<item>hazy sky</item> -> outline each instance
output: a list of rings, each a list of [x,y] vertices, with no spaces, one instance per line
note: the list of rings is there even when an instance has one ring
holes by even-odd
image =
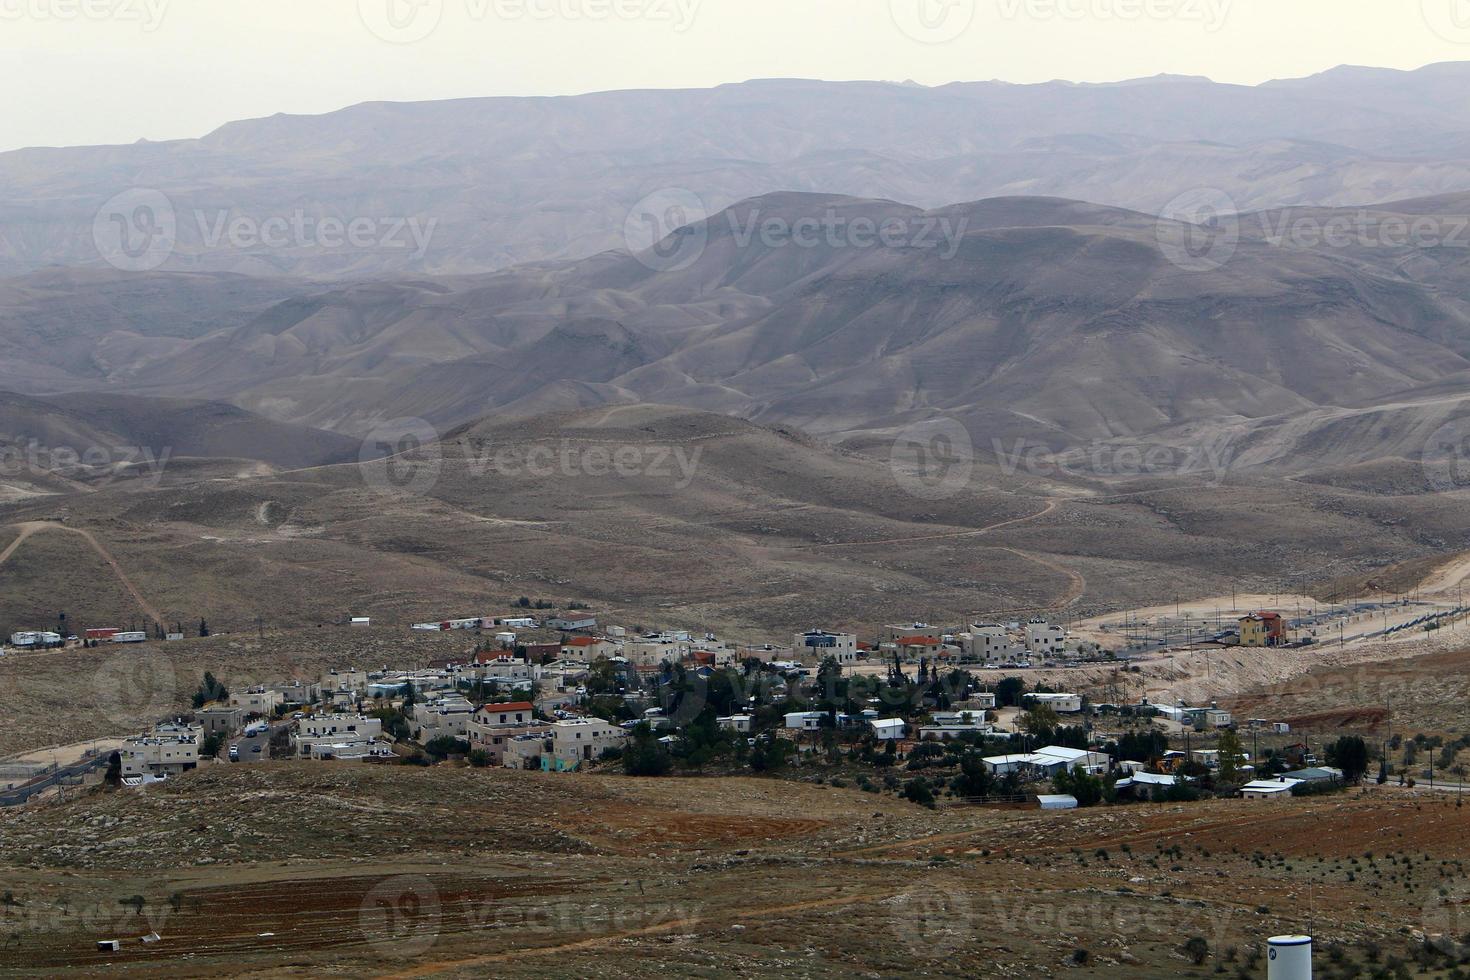
[[[1243,83],[1312,73],[1342,63],[1411,68],[1435,61],[1470,60],[1470,0],[0,0],[0,57],[12,96],[0,112],[0,149],[199,136],[228,120],[287,112],[318,113],[367,100],[415,100],[487,95],[566,94],[613,88],[705,86],[755,77],[916,80],[928,84],[975,79],[1104,81],[1169,72]]]

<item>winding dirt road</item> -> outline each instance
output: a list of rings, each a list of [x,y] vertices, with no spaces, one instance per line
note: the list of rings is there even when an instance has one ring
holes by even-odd
[[[164,623],[164,617],[142,594],[125,572],[107,547],[88,530],[70,527],[56,522],[39,521],[10,525],[19,531],[17,538],[0,553],[0,569],[8,561],[24,542],[42,530],[56,530],[81,536],[107,565],[144,614],[156,623]]]
[[[899,544],[975,536],[988,533],[1002,528],[1036,520],[1054,511],[1057,506],[1056,500],[1049,500],[1041,510],[1033,514],[1009,519],[979,528],[962,531],[884,539],[805,545],[796,550],[819,550],[837,548],[849,548],[882,545]]]

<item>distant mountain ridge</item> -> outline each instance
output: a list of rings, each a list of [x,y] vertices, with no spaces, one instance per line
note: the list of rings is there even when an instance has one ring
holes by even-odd
[[[106,147],[22,150],[0,155],[0,275],[25,274],[51,265],[104,266],[94,235],[110,233],[111,207],[131,216],[129,193],[162,194],[174,225],[164,270],[337,278],[475,274],[535,261],[577,259],[622,246],[628,217],[654,191],[682,188],[711,213],[751,197],[789,190],[905,201],[926,208],[996,196],[1056,196],[1157,213],[1183,193],[1216,188],[1245,211],[1281,206],[1341,206],[1470,190],[1470,107],[1454,95],[1470,86],[1470,64],[1447,63],[1409,72],[1348,68],[1250,87],[1170,75],[1109,84],[964,82],[933,88],[894,83],[759,80],[701,90],[603,92],[574,97],[469,99],[426,103],[367,103],[320,116],[284,116],[231,123],[200,139]],[[317,224],[323,220],[373,223],[354,248]],[[256,232],[272,219],[294,226],[267,244]],[[239,218],[249,233],[234,237],[223,230]]]

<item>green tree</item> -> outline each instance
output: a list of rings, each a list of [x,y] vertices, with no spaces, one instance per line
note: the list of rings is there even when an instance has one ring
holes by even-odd
[[[1005,677],[995,685],[996,704],[1001,707],[1019,706],[1027,688],[1024,681],[1016,677]]]
[[[995,791],[996,783],[994,775],[985,764],[981,755],[977,752],[967,752],[960,760],[960,773],[951,780],[951,789],[958,796],[973,798],[982,798],[990,796]]]
[[[425,751],[437,761],[442,761],[451,755],[463,755],[469,753],[470,747],[467,741],[447,735],[440,735],[428,741],[424,747]]]
[[[1218,778],[1223,783],[1234,783],[1238,778],[1245,755],[1241,741],[1235,731],[1225,730],[1218,739],[1217,746],[1219,763]]]
[[[210,672],[206,671],[199,687],[191,698],[193,706],[197,709],[213,701],[222,701],[228,699],[229,693],[227,688]]]
[[[1039,735],[1052,731],[1060,726],[1060,717],[1050,705],[1042,704],[1033,704],[1029,709],[1018,716],[1017,722],[1020,728],[1030,734]]]
[[[784,767],[794,746],[789,740],[766,736],[757,739],[756,745],[750,750],[750,765],[754,772],[774,772]]]
[[[905,783],[901,797],[919,805],[933,809],[935,805],[933,793],[924,777],[917,777]]]
[[[1360,736],[1343,736],[1327,746],[1327,758],[1329,763],[1342,770],[1344,781],[1352,785],[1360,782],[1368,767],[1369,761],[1369,752],[1366,744]]]
[[[625,773],[630,776],[653,777],[666,775],[672,768],[672,757],[647,723],[640,722],[635,728],[625,747],[622,759]]]

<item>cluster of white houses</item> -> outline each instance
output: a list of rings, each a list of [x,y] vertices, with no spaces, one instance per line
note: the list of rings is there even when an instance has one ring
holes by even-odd
[[[475,651],[414,670],[339,668],[326,671],[316,680],[247,687],[197,711],[193,723],[167,725],[127,740],[122,756],[124,778],[134,785],[193,769],[207,735],[259,734],[274,719],[287,728],[294,755],[309,760],[367,761],[395,756],[395,740],[374,711],[389,704],[402,710],[412,741],[426,745],[439,738],[464,742],[478,763],[521,769],[573,771],[625,742],[634,723],[615,724],[585,714],[586,687],[599,660],[606,659],[622,671],[651,677],[678,663],[702,673],[755,658],[770,667],[777,697],[829,657],[846,666],[870,658],[878,663],[940,661],[1022,665],[1066,655],[1069,645],[1064,628],[1040,619],[1010,624],[978,623],[952,633],[919,622],[884,627],[874,644],[861,643],[855,634],[816,629],[794,635],[790,648],[737,646],[679,629],[635,634],[615,625],[599,631],[592,617],[537,621],[533,616],[454,619],[414,626],[420,630],[479,630]],[[784,715],[784,735],[810,747],[827,727],[891,742],[1013,737],[994,726],[996,695],[980,691],[914,722],[884,714],[879,703],[855,715],[802,710]],[[1065,770],[1107,771],[1108,756],[1092,751],[1047,746],[984,759],[991,772],[1040,779]],[[1233,725],[1230,713],[1219,708],[1144,703],[1137,705],[1183,726],[1214,729]],[[1088,709],[1081,695],[1064,692],[1027,692],[1024,707],[1045,706],[1064,716]],[[1139,792],[1174,782],[1173,774],[1144,772],[1142,765],[1129,763],[1124,788]],[[755,735],[752,715],[735,713],[718,718],[718,725],[737,734]],[[651,707],[641,716],[667,741],[671,722]],[[1254,790],[1266,797],[1289,791],[1291,785],[1278,782]],[[558,640],[546,639],[546,628],[562,631]]]

